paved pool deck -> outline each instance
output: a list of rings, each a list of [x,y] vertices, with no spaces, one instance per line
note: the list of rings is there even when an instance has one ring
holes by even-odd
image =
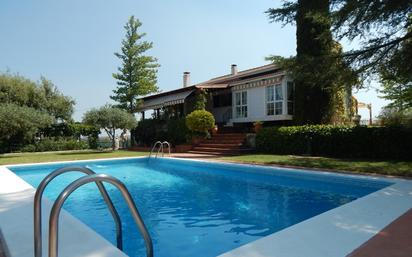
[[[346,257],[408,257],[412,256],[412,209],[411,209],[394,221],[382,230],[380,231],[373,237],[350,254]]]

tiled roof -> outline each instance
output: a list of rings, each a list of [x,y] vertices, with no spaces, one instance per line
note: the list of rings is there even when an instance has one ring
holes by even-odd
[[[265,75],[268,73],[275,73],[280,70],[276,65],[272,64],[267,64],[269,65],[265,65],[249,69],[237,72],[237,74],[229,74],[213,78],[209,80],[196,84],[186,87],[176,89],[147,96],[140,99],[148,101],[147,100],[172,94],[178,94],[182,92],[188,91],[192,91],[193,89],[200,88],[226,88],[232,83],[240,82],[240,81],[254,77]]]

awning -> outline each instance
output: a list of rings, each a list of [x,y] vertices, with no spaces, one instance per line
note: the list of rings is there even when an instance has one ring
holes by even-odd
[[[152,109],[158,109],[163,107],[168,106],[184,103],[184,100],[195,90],[193,89],[194,90],[185,91],[173,94],[163,95],[164,96],[155,97],[145,100],[143,100],[143,104],[142,105],[139,109],[141,111]]]

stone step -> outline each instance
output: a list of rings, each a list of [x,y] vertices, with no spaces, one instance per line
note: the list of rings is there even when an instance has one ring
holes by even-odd
[[[188,151],[188,153],[195,154],[203,155],[216,156],[221,156],[236,155],[240,153],[236,152],[208,152],[195,150],[192,150]]]
[[[224,148],[208,147],[201,147],[197,146],[192,149],[194,150],[209,152],[215,152],[213,151],[220,152],[226,152],[236,150],[238,149],[228,148]]]
[[[237,149],[230,151],[209,151],[199,150],[195,148],[195,149],[188,151],[188,153],[198,154],[209,155],[223,156],[226,155],[236,155],[246,153],[252,151],[251,149],[241,148],[242,149]]]
[[[204,142],[200,144],[199,143],[198,147],[207,147],[224,148],[238,148],[243,144],[239,143],[220,143],[222,142],[216,143],[212,143]]]
[[[247,136],[243,134],[215,134],[213,135],[212,136],[212,137],[217,138],[244,138]]]
[[[212,144],[239,144],[243,143],[244,139],[223,139],[214,138],[210,139],[204,140],[200,143],[205,144],[205,143],[207,144],[211,143]]]

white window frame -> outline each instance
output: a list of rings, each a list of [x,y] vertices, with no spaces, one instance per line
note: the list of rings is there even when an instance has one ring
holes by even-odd
[[[274,115],[282,115],[284,107],[283,109],[284,95],[283,88],[282,84],[275,84],[274,87]],[[277,93],[277,88],[281,88],[280,89]],[[277,105],[281,107],[279,108],[277,108]],[[277,94],[278,93],[280,94]]]
[[[248,114],[247,97],[247,91],[236,91],[238,92],[234,92],[235,99],[234,103],[235,115],[233,115],[237,118],[247,118]],[[239,113],[238,111],[239,109]]]
[[[266,86],[265,92],[266,94],[266,103],[265,107],[266,111],[266,116],[271,116],[282,115],[284,110],[284,105],[283,107],[284,101],[284,95],[283,88],[282,84],[274,84],[272,85]],[[273,91],[271,92],[268,90],[272,89]],[[276,91],[278,88],[278,95]],[[269,95],[272,94],[274,95]]]
[[[286,86],[286,98],[287,114],[289,115],[293,115],[295,111],[294,95],[295,93],[295,83],[292,81],[287,81]],[[290,99],[289,97],[289,87],[292,86],[292,94]],[[289,102],[292,106],[292,112],[290,112],[289,107]]]
[[[273,116],[275,113],[275,106],[274,102],[275,96],[275,89],[274,85],[268,85],[270,86],[266,86],[265,90],[266,96],[266,115],[269,116]]]

